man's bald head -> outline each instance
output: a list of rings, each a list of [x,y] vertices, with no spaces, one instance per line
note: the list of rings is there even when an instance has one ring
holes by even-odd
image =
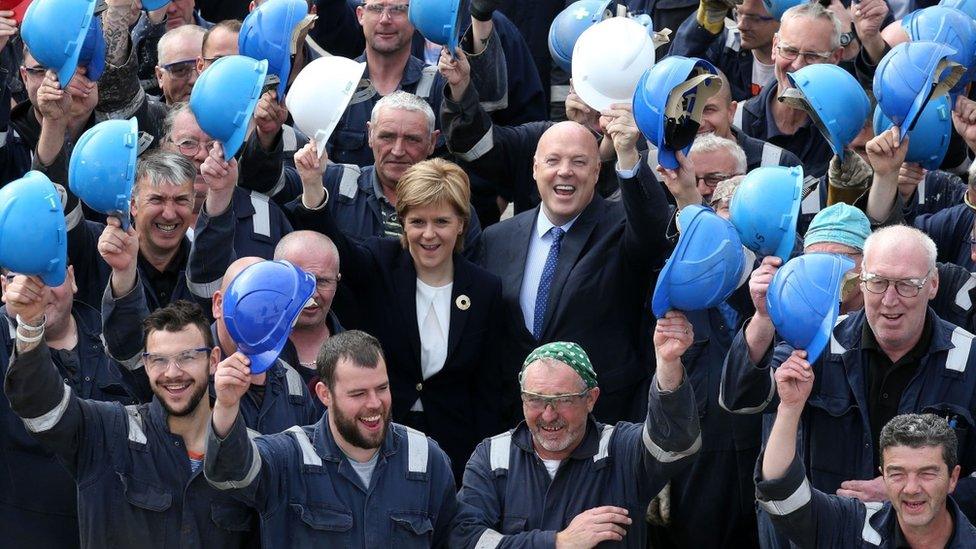
[[[261,263],[265,260],[263,258],[250,256],[240,258],[233,262],[231,264],[225,271],[222,281],[220,291],[222,294],[226,292],[230,284],[238,275],[242,271],[246,268],[257,263]]]
[[[592,132],[582,125],[573,121],[562,121],[553,125],[542,134],[537,145],[536,154],[538,157],[539,152],[549,145],[550,141],[565,141],[576,140],[590,151],[593,155],[598,156],[599,152],[599,146],[595,137]]]
[[[340,277],[339,268],[340,264],[338,251],[331,239],[321,233],[306,230],[292,232],[281,239],[276,247],[274,255],[274,260],[287,260],[316,278],[315,303],[303,310],[295,325],[295,330],[318,329],[323,326],[327,319]]]
[[[289,260],[289,257],[293,257],[297,254],[308,253],[333,255],[338,256],[338,249],[332,240],[323,234],[315,231],[301,230],[291,232],[283,237],[276,246],[274,253],[274,260],[284,259]]]

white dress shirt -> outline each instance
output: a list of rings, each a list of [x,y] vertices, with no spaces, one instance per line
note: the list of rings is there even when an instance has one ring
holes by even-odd
[[[433,287],[423,283],[418,277],[417,281],[416,300],[417,319],[421,346],[421,364],[423,379],[427,380],[442,369],[446,360],[450,321],[450,311],[453,283],[438,287]],[[412,407],[410,411],[424,411],[419,397]]]
[[[535,309],[538,287],[553,239],[550,229],[555,226],[548,218],[540,206],[535,225],[535,230],[531,233],[520,293],[520,304],[525,325],[529,333],[533,333]],[[563,237],[564,242],[571,227],[575,222],[578,216],[560,227],[565,233]]]

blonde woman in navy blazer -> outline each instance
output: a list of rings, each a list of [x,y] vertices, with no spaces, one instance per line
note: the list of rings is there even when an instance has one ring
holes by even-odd
[[[404,231],[400,239],[373,237],[359,244],[341,233],[326,207],[329,198],[321,183],[321,171],[325,163],[310,144],[295,154],[296,166],[303,181],[301,205],[292,212],[297,228],[317,230],[333,239],[338,249],[343,277],[365,317],[364,329],[378,338],[383,344],[391,386],[393,420],[421,430],[436,440],[449,456],[458,479],[477,442],[505,427],[500,418],[502,403],[514,402],[516,372],[503,371],[498,356],[502,304],[500,279],[462,257],[463,237],[471,216],[469,180],[463,169],[444,159],[428,159],[409,168],[398,181],[396,210]]]

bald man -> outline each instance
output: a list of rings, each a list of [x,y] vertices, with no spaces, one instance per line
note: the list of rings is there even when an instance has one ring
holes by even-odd
[[[317,282],[313,304],[304,308],[291,331],[290,344],[282,355],[294,365],[312,391],[318,379],[316,361],[319,352],[326,339],[344,330],[332,308],[341,276],[338,250],[330,238],[316,231],[299,230],[288,234],[279,241],[274,253],[274,260],[287,260],[314,276]]]
[[[618,104],[605,111],[603,121],[617,156],[616,170],[623,198],[618,202],[605,201],[595,190],[600,168],[598,145],[592,133],[577,122],[560,122],[542,133],[533,159],[532,172],[542,202],[538,207],[496,224],[483,233],[479,264],[501,277],[510,330],[507,363],[514,377],[522,358],[540,344],[558,340],[578,342],[591,356],[606,396],[595,405],[594,414],[599,420],[608,422],[637,419],[651,368],[651,339],[648,335],[644,303],[652,286],[654,269],[660,267],[670,250],[664,238],[667,210],[665,195],[641,160],[635,145],[640,137],[629,105]]]

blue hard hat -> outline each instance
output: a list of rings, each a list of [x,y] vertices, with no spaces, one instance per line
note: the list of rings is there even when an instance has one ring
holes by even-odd
[[[938,169],[946,153],[953,130],[951,118],[951,100],[949,96],[943,96],[932,100],[926,105],[918,119],[913,130],[908,134],[910,139],[905,161],[918,163],[923,167],[930,170]],[[875,110],[873,120],[875,133],[879,134],[888,129],[893,125],[891,121],[881,110],[879,105]]]
[[[287,261],[279,260],[256,263],[243,269],[230,284],[223,296],[223,319],[229,334],[241,352],[251,360],[251,374],[263,373],[272,366],[283,348],[294,324],[302,310],[314,292],[316,284],[314,277]]]
[[[457,48],[460,23],[459,19],[463,14],[460,8],[461,0],[413,0],[409,3],[408,14],[409,20],[420,33],[430,42],[447,47],[452,56]]]
[[[756,168],[744,177],[732,198],[730,206],[730,221],[737,231],[743,245],[761,256],[773,255],[785,260],[790,257],[795,244],[797,223],[802,196],[803,174],[802,167],[769,166]]]
[[[219,59],[201,73],[192,89],[189,104],[191,110],[195,116],[200,127],[209,135],[223,144],[225,159],[229,159],[235,155],[243,142],[248,125],[260,96],[267,72],[268,62],[264,60],[259,61],[243,55],[230,55]]]
[[[101,22],[101,18],[96,16],[92,18],[92,22],[89,27],[78,58],[78,66],[86,67],[86,77],[93,82],[98,80],[104,71],[105,65],[105,49],[106,47]]]
[[[555,63],[567,73],[571,72],[572,53],[577,40],[584,31],[594,24],[614,15],[610,8],[612,0],[577,0],[568,6],[555,17],[550,27],[548,37],[548,45],[551,56]]]
[[[881,109],[899,128],[902,136],[911,130],[924,107],[931,99],[945,94],[963,75],[965,68],[948,60],[957,51],[949,46],[929,41],[902,42],[892,48],[882,59],[877,67],[873,83],[873,93]],[[948,67],[952,68],[948,71],[943,71]]]
[[[40,64],[57,72],[60,86],[64,88],[73,76],[79,63],[79,58],[92,23],[96,0],[34,0],[26,11],[21,29],[21,35],[31,54]]]
[[[641,78],[633,97],[633,115],[640,131],[658,150],[658,162],[665,168],[676,169],[679,165],[674,151],[680,150],[687,155],[697,134],[703,110],[708,98],[718,91],[722,84],[715,67],[705,60],[680,56],[668,56],[646,71]],[[691,83],[693,79],[701,81],[687,90],[683,84]]]
[[[0,188],[0,265],[21,274],[38,275],[48,287],[57,287],[65,282],[67,265],[67,230],[59,192],[47,176],[37,171],[29,171],[22,177]]]
[[[678,221],[681,231],[677,245],[658,277],[652,299],[652,311],[657,318],[661,318],[671,309],[686,311],[702,310],[720,305],[743,281],[743,276],[748,272],[745,266],[745,257],[739,237],[732,225],[709,208],[697,205],[690,205],[681,210]]]
[[[947,45],[955,49],[956,53],[949,56],[949,59],[969,69],[966,75],[950,90],[958,93],[972,77],[976,60],[976,21],[963,12],[955,8],[937,5],[914,11],[902,20],[902,25],[912,41],[931,41]]]
[[[142,3],[143,10],[147,11],[151,11],[159,9],[166,5],[170,3],[170,0],[144,0],[140,3]]]
[[[290,75],[292,60],[292,38],[294,29],[308,14],[308,3],[304,0],[268,0],[255,8],[243,21],[238,40],[239,54],[260,60],[268,60],[268,73],[277,75],[280,79],[277,88],[277,96],[280,101],[283,97]]]
[[[69,164],[68,177],[70,190],[92,209],[103,214],[117,216],[122,223],[123,229],[127,229],[129,224],[130,199],[135,178],[139,136],[136,118],[126,120],[108,120],[97,124],[81,135],[72,152]]]
[[[806,3],[809,0],[763,0],[763,5],[770,14],[773,17],[777,20],[781,19],[783,14],[789,9],[800,4]]]
[[[856,265],[851,259],[839,254],[810,253],[796,257],[777,270],[769,286],[766,299],[769,315],[779,335],[793,348],[806,350],[808,362],[815,362],[827,344],[839,313],[839,303],[843,276]]]
[[[967,15],[971,18],[976,19],[976,0],[941,0],[937,5],[958,9]]]
[[[870,113],[870,102],[864,90],[854,76],[839,66],[831,64],[812,64],[786,75],[792,84],[802,95],[811,108],[810,115],[815,125],[823,135],[836,155],[843,161],[845,147],[854,140],[863,127]]]

